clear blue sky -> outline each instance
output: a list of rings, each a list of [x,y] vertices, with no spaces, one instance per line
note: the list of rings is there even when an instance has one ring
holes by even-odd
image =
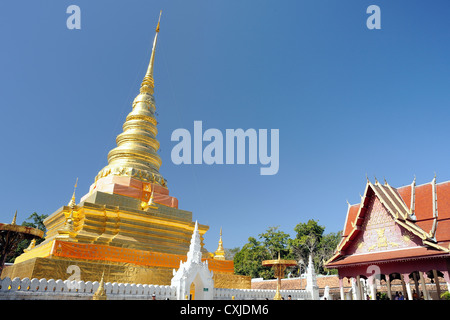
[[[358,203],[364,190],[367,173],[371,180],[385,178],[396,187],[411,183],[415,174],[419,185],[431,181],[436,171],[438,182],[450,180],[450,78],[450,1],[419,1],[350,0],[268,1],[184,1],[2,1],[0,5],[0,74],[1,136],[0,222],[10,222],[16,209],[20,223],[33,212],[51,214],[69,201],[78,176],[77,200],[88,191],[96,175],[107,163],[107,153],[112,149],[146,70],[159,11],[163,10],[155,68],[156,98],[162,159],[161,174],[169,181],[170,194],[178,198],[180,209],[192,211],[194,220],[210,226],[205,241],[208,250],[215,251],[221,225],[225,248],[242,247],[250,236],[256,237],[270,226],[280,226],[281,230],[292,235],[295,224],[316,218],[327,232],[337,232],[343,228],[348,201]],[[169,154],[175,143],[170,140],[171,133],[179,127],[192,131],[194,120],[202,120],[204,129],[280,129],[280,167],[277,176],[259,175],[260,165],[173,165]],[[73,3],[81,8],[81,30],[68,30],[66,8]],[[372,4],[381,7],[381,30],[368,30],[366,8]]]

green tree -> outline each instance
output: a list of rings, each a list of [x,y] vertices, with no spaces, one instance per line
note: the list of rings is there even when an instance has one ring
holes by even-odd
[[[260,241],[253,237],[248,237],[248,243],[244,245],[240,251],[235,254],[234,259],[234,269],[236,274],[249,276],[253,278],[257,278],[261,277],[267,279],[273,277],[273,271],[272,273],[265,267],[263,267],[261,262],[271,258],[268,251],[262,245]]]
[[[319,225],[316,220],[310,220],[306,223],[300,223],[295,226],[294,230],[296,234],[295,238],[291,239],[289,235],[275,227],[270,227],[263,233],[259,234],[259,240],[253,237],[248,238],[248,242],[240,249],[235,247],[234,262],[235,274],[251,276],[253,278],[262,278],[266,279],[273,278],[273,269],[262,266],[262,261],[276,259],[279,253],[282,259],[292,259],[298,261],[299,266],[287,268],[286,272],[301,274],[305,272],[308,263],[309,255],[312,254],[316,272],[323,274],[331,271],[324,269],[323,265],[333,254],[341,238],[340,232],[334,233],[324,234],[325,227]],[[333,269],[331,272],[337,273]]]
[[[21,225],[24,226],[35,228],[39,229],[45,232],[46,232],[46,228],[43,222],[45,218],[49,216],[44,214],[40,215],[35,212],[34,212],[24,221],[23,221]],[[6,261],[11,263],[14,262],[15,258],[22,254],[26,248],[30,245],[31,240],[26,239],[24,240],[23,240],[18,244],[16,249],[13,255],[9,256],[8,260]],[[43,238],[40,238],[36,239],[36,245],[40,244],[45,239]]]
[[[322,238],[320,245],[316,253],[317,257],[320,262],[318,266],[319,267],[318,272],[322,273],[326,273],[337,274],[337,270],[335,269],[330,270],[325,268],[324,267],[325,262],[330,259],[333,255],[341,239],[341,232],[337,232],[335,233],[331,233],[325,234]]]
[[[290,235],[285,233],[279,229],[278,231],[278,226],[274,227],[269,227],[265,233],[259,234],[259,238],[262,239],[262,244],[267,251],[271,259],[277,259],[279,253],[283,258],[289,259],[291,255],[289,248],[289,241]]]
[[[325,227],[319,225],[318,221],[309,219],[307,223],[298,223],[294,229],[296,233],[296,237],[290,241],[290,247],[296,259],[298,259],[299,263],[302,267],[301,273],[306,270],[309,257],[312,253],[314,266],[317,273],[325,273],[323,265],[332,255],[340,239],[340,233],[334,233],[324,234]]]
[[[289,249],[289,235],[278,229],[280,227],[276,227],[269,227],[265,232],[258,235],[261,241],[258,241],[255,237],[250,237],[247,244],[243,246],[243,248],[234,255],[234,262],[235,272],[238,274],[251,276],[253,278],[260,278],[269,279],[275,277],[272,268],[262,266],[262,260],[270,260],[278,258],[278,253],[282,259],[291,259],[293,255],[291,253]]]
[[[314,220],[308,220],[308,223],[300,223],[295,226],[294,230],[296,234],[295,238],[290,240],[289,244],[291,251],[298,262],[301,269],[299,273],[305,272],[308,263],[309,255],[313,254],[314,262],[317,272],[317,267],[315,253],[322,238],[323,233],[325,229],[324,227],[318,225],[318,222]]]
[[[236,253],[240,251],[240,249],[239,247],[235,247],[230,249],[224,248],[225,252],[225,259],[228,260],[233,260]]]
[[[35,228],[39,229],[45,232],[46,230],[46,228],[43,221],[49,216],[44,214],[43,215],[39,215],[35,212],[34,212],[21,224],[24,226]],[[29,222],[26,221],[28,220]]]

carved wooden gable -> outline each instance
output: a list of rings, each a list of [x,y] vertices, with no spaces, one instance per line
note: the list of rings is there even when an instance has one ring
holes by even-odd
[[[372,194],[364,220],[358,238],[356,238],[353,244],[349,247],[348,254],[360,254],[369,253],[392,250],[420,246],[422,242],[420,238],[396,223],[394,219],[385,206],[380,201],[375,194]]]

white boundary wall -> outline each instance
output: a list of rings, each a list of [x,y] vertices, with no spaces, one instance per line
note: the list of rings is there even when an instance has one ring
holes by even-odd
[[[100,283],[96,281],[92,282],[47,279],[27,278],[21,279],[17,277],[13,279],[7,277],[0,281],[0,300],[53,300],[57,299],[68,300],[91,300]],[[157,300],[176,300],[176,287],[172,286],[166,286],[142,284],[116,283],[108,282],[104,284],[104,289],[108,300],[151,300],[154,293]],[[214,300],[230,300],[234,298],[236,300],[263,300],[267,299],[272,300],[275,294],[276,290],[244,289],[230,289],[214,288]],[[280,292],[283,298],[287,300],[289,295],[295,300],[311,300],[311,293],[304,290],[281,290]]]
[[[235,300],[272,300],[275,295],[276,290],[250,289],[230,289],[214,288],[214,300],[231,300],[233,296]],[[311,294],[305,290],[280,290],[281,295],[286,301],[289,295],[291,295],[292,300],[311,300]]]
[[[13,279],[7,277],[0,281],[0,300],[19,300],[23,299],[42,300],[64,299],[62,300],[91,300],[98,287],[100,282],[82,281],[57,280],[51,279],[47,280],[34,278],[33,279],[25,278],[21,279],[17,277]],[[109,300],[151,300],[154,293],[157,300],[163,300],[167,299],[176,300],[176,292],[174,287],[142,284],[116,283],[107,282],[103,286]]]

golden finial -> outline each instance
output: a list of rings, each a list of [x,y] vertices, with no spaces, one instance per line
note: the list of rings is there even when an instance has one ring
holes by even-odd
[[[78,178],[77,176],[76,182],[74,186],[74,191],[71,199],[68,205],[70,207],[73,209],[76,204],[75,199],[75,194],[77,186]]]
[[[217,250],[214,253],[214,259],[219,260],[225,260],[225,251],[223,247],[222,234],[222,226],[220,229],[220,236]]]
[[[154,38],[152,51],[150,60],[148,68],[143,80],[140,91],[142,93],[154,94],[154,80],[153,76],[154,62],[156,47],[157,43],[157,39],[160,27],[160,22],[162,11],[160,11],[160,13],[156,29],[156,34]]]
[[[17,210],[16,209],[12,222],[11,223],[12,225],[16,225],[17,214]]]
[[[159,32],[160,22],[161,17],[162,13],[162,9],[160,12],[160,13],[156,29],[157,34]]]

